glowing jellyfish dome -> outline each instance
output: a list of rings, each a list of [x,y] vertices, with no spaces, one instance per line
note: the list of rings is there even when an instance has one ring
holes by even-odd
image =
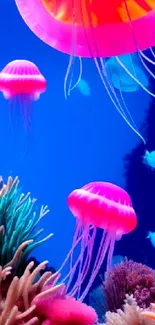
[[[89,58],[93,59],[102,82],[113,104],[123,118],[131,128],[142,140],[146,144],[145,140],[139,131],[128,109],[120,88],[120,94],[116,93],[115,88],[108,76],[105,65],[105,58],[112,57],[116,57],[116,64],[119,64],[139,86],[151,95],[155,96],[145,85],[134,70],[130,71],[118,56],[137,52],[139,61],[149,76],[155,77],[151,70],[150,64],[155,65],[155,54],[152,48],[155,44],[155,0],[98,0],[34,0],[14,0],[17,6],[21,15],[28,26],[40,39],[54,48],[70,55],[69,63],[64,82],[64,89],[66,98],[74,87],[72,84],[72,68],[75,63],[75,59],[79,58],[79,81],[82,75],[82,58]],[[149,55],[144,52],[147,49],[149,50]]]
[[[38,100],[40,96],[46,89],[46,80],[39,70],[37,66],[33,62],[25,60],[15,60],[8,63],[3,69],[0,73],[0,90],[3,94],[4,98],[8,100],[10,104],[10,109],[13,110],[19,106],[21,113],[22,118],[23,116],[24,122],[26,127],[30,127],[31,121],[31,106],[32,102]]]
[[[107,253],[107,268],[111,268],[115,242],[115,241],[120,240],[124,234],[127,234],[134,230],[137,224],[137,218],[131,202],[130,196],[128,194],[125,190],[113,184],[105,182],[92,182],[79,189],[73,191],[68,198],[68,204],[69,208],[75,217],[76,219],[76,228],[71,250],[67,256],[59,271],[61,271],[65,265],[69,262],[69,271],[65,278],[63,281],[67,283],[67,290],[69,295],[76,296],[79,300],[83,301],[100,269]],[[94,251],[94,244],[98,228],[103,230],[102,236],[96,252],[95,250],[95,261],[93,258],[93,267],[89,279],[83,292],[81,294],[81,287],[83,283],[88,276]],[[74,255],[75,249],[80,246],[78,257],[74,260]]]

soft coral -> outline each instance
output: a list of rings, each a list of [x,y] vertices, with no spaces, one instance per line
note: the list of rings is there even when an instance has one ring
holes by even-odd
[[[67,298],[63,298],[49,299],[49,301],[46,300],[46,307],[45,305],[45,301],[38,301],[38,304],[36,304],[36,309],[42,318],[49,320],[47,322],[48,325],[81,325],[94,325],[97,321],[97,315],[94,309],[81,302],[74,299],[74,298],[69,297]],[[46,320],[45,323],[46,325]]]

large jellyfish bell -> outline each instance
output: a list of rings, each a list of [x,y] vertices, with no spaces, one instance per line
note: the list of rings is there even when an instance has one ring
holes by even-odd
[[[136,73],[136,69],[130,70],[122,61],[119,56],[126,54],[130,54],[132,59],[132,53],[137,52],[139,61],[149,76],[155,78],[150,66],[155,66],[155,54],[152,47],[155,46],[155,0],[98,0],[54,0],[15,0],[17,6],[21,15],[26,23],[30,28],[39,38],[52,47],[62,52],[69,54],[70,58],[64,82],[64,92],[66,98],[70,94],[71,90],[75,88],[73,84],[73,76],[76,59],[79,59],[79,76],[77,80],[76,85],[80,80],[82,76],[82,58],[89,58],[93,59],[99,75],[109,97],[117,110],[130,127],[141,139],[146,144],[145,140],[139,131],[128,109],[123,95],[121,89],[119,95],[115,90],[106,70],[105,63],[105,58],[115,57],[116,61],[142,89],[155,98],[155,94],[150,91]],[[148,48],[148,56],[144,51]],[[135,66],[133,61],[132,66]]]
[[[60,272],[68,260],[70,266],[69,271],[64,280],[67,284],[67,288],[69,295],[73,295],[82,301],[87,294],[107,254],[107,268],[111,267],[113,253],[114,249],[115,241],[121,239],[122,235],[127,234],[136,228],[137,220],[136,215],[129,196],[126,191],[119,187],[110,183],[102,182],[92,182],[79,189],[73,191],[68,198],[68,207],[76,218],[76,227],[72,247],[60,269]],[[97,252],[95,252],[95,260],[93,263],[93,268],[89,280],[83,293],[81,295],[81,287],[90,269],[90,266],[94,249],[94,243],[98,228],[103,229],[103,234]],[[74,251],[79,244],[80,250],[79,255],[73,264],[73,257]]]

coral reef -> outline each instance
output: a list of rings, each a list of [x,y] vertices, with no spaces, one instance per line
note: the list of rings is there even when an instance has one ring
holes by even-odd
[[[18,187],[19,181],[17,177],[13,180],[10,176],[6,185],[4,185],[2,179],[0,183],[0,325],[90,325],[94,325],[97,320],[97,315],[94,309],[71,297],[67,297],[65,284],[61,283],[57,285],[60,275],[53,267],[47,267],[47,261],[39,264],[35,258],[27,259],[29,253],[38,245],[52,236],[52,234],[41,240],[35,241],[43,230],[36,231],[36,229],[41,218],[48,213],[48,208],[42,206],[38,215],[34,209],[35,199],[31,199],[29,193],[26,195],[22,194]]]
[[[106,315],[106,325],[153,325],[154,323],[155,322],[150,319],[149,319],[143,315],[143,313],[141,309],[137,304],[135,298],[134,300],[133,296],[128,296],[127,294],[125,304],[123,307],[123,311],[122,309],[117,310],[117,312],[107,312]]]
[[[127,260],[126,258],[125,262],[122,262],[114,267],[114,268],[105,273],[105,280],[103,283],[103,287],[104,293],[106,300],[106,310],[108,311],[115,312],[117,309],[122,308],[126,294],[133,295],[139,307],[144,308],[148,308],[151,303],[155,301],[155,271],[147,266],[140,263],[133,262],[132,260]]]
[[[39,222],[49,211],[47,207],[41,206],[39,213],[37,214],[34,208],[35,208],[36,199],[31,199],[29,192],[25,196],[19,188],[19,180],[17,176],[14,180],[10,177],[9,177],[6,186],[3,182],[2,177],[0,180],[0,248],[1,246],[0,255],[0,265],[4,267],[5,266],[11,266],[14,271],[17,275],[21,275],[25,267],[28,254],[36,247],[44,241],[51,237],[53,234],[48,235],[47,237],[37,241],[37,237],[42,233],[43,229],[36,230]]]
[[[35,282],[35,279],[38,275],[40,271],[46,267],[47,261],[46,261],[38,265],[31,274],[31,270],[34,266],[34,262],[30,262],[26,268],[21,278],[18,278],[16,275],[11,281],[7,282],[7,278],[11,272],[11,267],[7,267],[3,269],[0,266],[0,325],[23,325],[21,324],[29,325],[42,324],[42,320],[37,316],[36,307],[33,303],[34,298],[38,300],[40,296],[43,297],[48,295],[48,299],[65,296],[65,288],[64,284],[59,285],[55,286],[60,276],[58,273],[52,275],[50,271],[43,274],[37,282]]]
[[[98,317],[94,309],[79,301],[77,301],[73,298],[66,295],[66,288],[63,283],[56,285],[60,277],[60,273],[45,272],[36,283],[35,279],[42,270],[46,267],[47,261],[40,264],[31,272],[31,270],[34,266],[34,262],[32,260],[27,266],[21,278],[15,277],[9,282],[6,281],[11,271],[11,267],[0,268],[0,325],[74,325],[94,325],[97,321]]]

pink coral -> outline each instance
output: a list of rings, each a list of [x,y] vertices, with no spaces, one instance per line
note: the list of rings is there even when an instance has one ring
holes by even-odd
[[[79,301],[75,300],[75,299],[70,297],[65,299],[64,298],[60,298],[52,299],[46,300],[44,296],[43,299],[39,299],[38,301],[35,301],[36,307],[36,312],[38,312],[39,316],[44,318],[46,320],[42,323],[45,325],[94,325],[97,321],[98,318],[96,313],[94,309]]]

